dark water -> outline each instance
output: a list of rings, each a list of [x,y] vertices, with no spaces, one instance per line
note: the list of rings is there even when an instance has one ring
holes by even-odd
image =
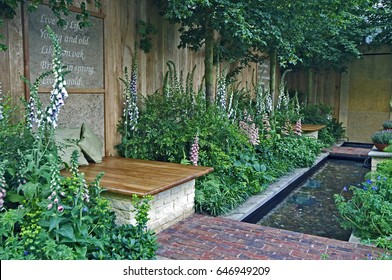
[[[262,219],[257,224],[320,236],[347,241],[352,231],[341,228],[339,223],[336,218],[339,217],[334,200],[334,194],[340,193],[344,186],[357,185],[363,181],[365,174],[370,170],[363,167],[363,163],[355,161],[328,159],[318,170],[296,189],[281,203],[272,210]]]

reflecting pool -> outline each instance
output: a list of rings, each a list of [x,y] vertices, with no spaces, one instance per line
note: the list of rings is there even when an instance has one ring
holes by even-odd
[[[327,159],[314,174],[309,177],[272,210],[260,220],[257,224],[320,236],[347,241],[352,231],[343,229],[337,220],[339,216],[334,199],[334,194],[340,193],[344,186],[357,185],[361,183],[369,169],[363,167],[363,162],[334,159]]]

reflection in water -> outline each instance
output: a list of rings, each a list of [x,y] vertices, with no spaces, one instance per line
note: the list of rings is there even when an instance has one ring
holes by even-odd
[[[334,200],[334,194],[340,193],[344,186],[357,185],[363,181],[364,176],[369,170],[363,167],[362,162],[342,160],[329,159],[309,178],[295,190],[281,203],[268,213],[258,224],[320,236],[347,241],[350,237],[351,231],[342,229],[336,217],[339,217]]]

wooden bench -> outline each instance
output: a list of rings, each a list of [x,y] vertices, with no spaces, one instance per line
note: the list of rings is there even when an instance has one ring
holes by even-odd
[[[318,139],[318,131],[326,127],[326,125],[307,124],[302,124],[302,131],[304,136],[313,137],[313,138]]]
[[[131,196],[134,194],[139,195],[152,195],[154,198],[151,204],[151,209],[149,213],[150,220],[148,226],[158,232],[159,231],[194,213],[195,179],[214,170],[210,167],[194,166],[163,162],[114,157],[105,157],[101,163],[79,167],[80,172],[85,174],[86,182],[92,182],[100,171],[105,173],[101,181],[101,186],[108,191],[103,194],[111,201],[111,205],[116,215],[116,221],[118,224],[133,223]]]

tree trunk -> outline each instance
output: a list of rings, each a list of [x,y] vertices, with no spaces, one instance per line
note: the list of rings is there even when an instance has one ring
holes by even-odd
[[[213,69],[214,41],[214,30],[211,26],[208,19],[207,21],[206,19],[205,38],[205,80],[206,94],[206,98],[207,106],[214,104],[215,97],[214,90],[214,73]]]
[[[275,48],[270,54],[270,88],[269,88],[272,100],[273,109],[274,111],[276,96],[275,92],[276,86],[276,75],[277,57],[277,52]]]

